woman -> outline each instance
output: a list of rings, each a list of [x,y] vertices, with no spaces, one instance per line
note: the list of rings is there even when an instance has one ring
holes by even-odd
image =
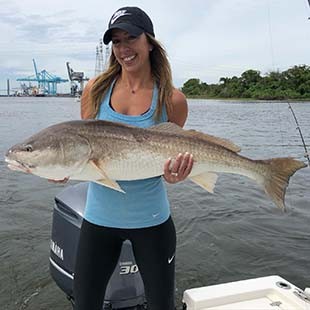
[[[126,193],[126,195],[94,183],[89,184],[84,220],[82,225],[76,265],[74,285],[75,310],[101,310],[106,287],[118,260],[123,241],[127,239],[131,241],[136,261],[143,280],[149,310],[174,310],[174,284],[176,236],[174,225],[170,215],[169,204],[162,176],[148,179],[133,181],[118,181]],[[124,7],[114,13],[109,23],[108,29],[104,35],[104,43],[108,44],[112,40],[112,51],[109,68],[103,73],[89,82],[84,90],[81,102],[81,115],[83,119],[92,118],[120,122],[141,127],[149,127],[161,122],[169,121],[183,126],[187,117],[188,110],[185,96],[172,86],[171,72],[165,51],[155,37],[152,22],[146,13],[137,7]],[[163,178],[170,183],[176,183],[185,179],[192,169],[193,159],[191,154],[178,154],[176,159],[166,159]]]

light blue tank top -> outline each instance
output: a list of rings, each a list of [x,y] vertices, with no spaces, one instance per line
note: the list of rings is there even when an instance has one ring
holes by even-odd
[[[86,207],[84,216],[86,220],[97,225],[109,227],[122,228],[141,228],[159,225],[168,219],[170,215],[170,208],[167,196],[166,188],[162,177],[154,177],[149,179],[130,181],[118,181],[119,185],[127,193],[124,194],[93,182],[90,182],[87,194]],[[114,84],[113,82],[101,104],[97,119],[120,122],[131,125],[144,128],[152,126],[158,123],[167,121],[167,113],[165,107],[159,121],[154,118],[158,95],[158,90],[156,85],[154,86],[151,105],[149,110],[144,114],[136,116],[125,115],[117,112],[112,109],[110,103],[110,99]]]

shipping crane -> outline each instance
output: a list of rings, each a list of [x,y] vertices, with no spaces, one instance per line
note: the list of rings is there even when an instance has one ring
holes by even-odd
[[[81,95],[83,91],[84,87],[84,81],[88,81],[90,79],[86,77],[84,77],[84,72],[81,72],[75,71],[70,67],[70,63],[68,61],[66,64],[69,78],[71,82],[71,95],[75,96],[77,95]],[[77,82],[80,84],[78,88],[78,85],[76,83]]]
[[[33,63],[34,67],[35,75],[30,76],[22,78],[18,78],[15,80],[20,81],[29,82],[33,81],[38,83],[38,93],[35,95],[56,95],[57,93],[57,84],[68,82],[68,80],[54,75],[49,73],[45,69],[40,72],[38,71],[35,59],[33,59]]]

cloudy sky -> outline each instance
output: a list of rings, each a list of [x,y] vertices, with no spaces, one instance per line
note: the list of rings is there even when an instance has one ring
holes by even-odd
[[[129,1],[115,0],[108,1],[90,0],[85,1],[61,0],[46,1],[30,0],[19,1],[15,0],[0,0],[0,90],[6,89],[6,80],[10,79],[12,87],[17,87],[20,83],[15,81],[17,77],[29,76],[34,74],[32,59],[36,60],[39,72],[44,70],[67,79],[66,62],[69,61],[74,70],[85,72],[88,77],[95,76],[96,48],[113,12],[123,6],[139,6],[147,12],[153,21],[156,36],[163,44],[167,50],[173,71],[174,82],[177,87],[181,87],[185,81],[194,77],[208,83],[217,83],[220,77],[238,76],[247,69],[261,70],[262,75],[272,70],[285,70],[295,65],[310,63],[310,9],[307,0],[152,0]],[[66,86],[60,86],[59,91],[70,89]]]

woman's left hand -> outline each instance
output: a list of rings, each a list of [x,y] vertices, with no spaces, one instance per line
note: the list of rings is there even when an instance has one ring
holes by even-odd
[[[170,158],[165,162],[164,169],[164,173],[163,177],[167,182],[172,184],[175,183],[182,181],[187,178],[191,171],[193,166],[193,155],[186,152],[185,154],[179,154],[173,162],[171,158]]]

